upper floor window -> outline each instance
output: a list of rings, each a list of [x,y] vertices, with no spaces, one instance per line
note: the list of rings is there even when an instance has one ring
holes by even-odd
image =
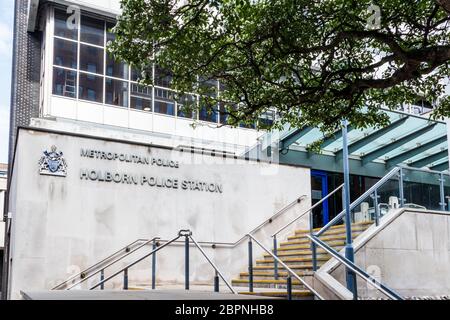
[[[54,23],[54,35],[57,36],[74,40],[78,40],[78,27],[75,23],[75,20],[72,19],[70,15],[63,11],[59,10],[55,10]]]
[[[144,73],[113,57],[106,49],[109,41],[113,41],[115,37],[111,30],[115,25],[111,22],[82,14],[79,23],[63,10],[54,9],[53,46],[53,78],[52,89],[53,94],[70,98],[137,110],[156,113],[188,119],[199,120],[217,124],[226,122],[227,117],[215,103],[207,103],[194,94],[186,94],[175,101],[175,92],[171,89],[173,78],[171,71],[156,65],[150,66]],[[215,80],[200,78],[199,85],[205,89],[205,97],[216,98],[219,94],[221,85]],[[144,76],[153,79],[153,86],[143,86],[137,82]]]
[[[85,16],[81,16],[80,40],[87,43],[104,47],[105,27],[105,23],[104,21]]]
[[[54,39],[54,64],[60,66],[75,69],[77,68],[77,45],[75,42],[58,39]]]

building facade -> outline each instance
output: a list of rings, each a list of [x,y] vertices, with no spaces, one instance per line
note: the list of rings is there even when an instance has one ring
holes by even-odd
[[[2,285],[4,297],[20,298],[20,290],[50,289],[69,276],[93,264],[117,248],[140,238],[160,237],[167,240],[180,229],[189,229],[199,241],[211,245],[207,250],[226,271],[227,278],[237,274],[246,261],[245,246],[239,239],[252,230],[265,239],[264,245],[272,245],[268,235],[319,201],[320,205],[313,209],[312,227],[323,227],[342,211],[342,195],[337,192],[323,201],[326,196],[343,183],[342,132],[326,137],[316,128],[287,128],[273,132],[257,131],[254,126],[229,127],[219,105],[211,110],[202,107],[197,96],[188,94],[180,101],[175,100],[169,71],[153,65],[154,86],[143,86],[138,83],[139,74],[132,67],[113,59],[106,51],[107,43],[115,37],[110,30],[120,12],[119,0],[85,1],[64,1],[16,0],[9,153],[9,186],[3,213],[7,227]],[[359,198],[382,177],[399,165],[404,167],[404,189],[399,190],[399,178],[390,180],[378,194],[377,202],[392,207],[404,196],[408,203],[430,210],[449,211],[450,188],[447,123],[440,121],[431,121],[427,114],[431,107],[423,102],[421,106],[399,106],[399,110],[386,110],[392,123],[384,128],[348,129],[352,201]],[[179,283],[182,260],[178,248],[171,248],[170,258],[162,259],[158,281],[166,285]],[[199,285],[213,277],[212,270],[206,271],[199,254],[192,259],[199,264],[191,269],[193,281]],[[131,280],[138,283],[148,281],[150,266],[146,265],[136,270]],[[322,154],[311,153],[307,146],[322,138]],[[188,113],[182,110],[183,101],[196,104],[198,111]],[[298,228],[310,228],[310,220],[305,217],[294,225]],[[270,124],[276,112],[264,114],[259,121]],[[375,211],[376,202],[368,200],[366,213]],[[220,95],[220,82],[210,82],[215,94]],[[285,214],[279,216],[279,210],[290,207]],[[119,287],[121,280],[116,280],[111,287]]]

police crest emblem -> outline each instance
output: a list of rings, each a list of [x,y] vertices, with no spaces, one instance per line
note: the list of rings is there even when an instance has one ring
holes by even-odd
[[[64,157],[63,156],[63,152],[58,152],[56,146],[52,145],[50,153],[49,151],[44,151],[42,156],[39,161],[39,173],[45,175],[66,176],[67,172],[67,165]]]

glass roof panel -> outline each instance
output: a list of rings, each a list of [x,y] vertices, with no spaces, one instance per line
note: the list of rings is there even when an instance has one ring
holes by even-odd
[[[410,152],[410,158],[401,162],[406,163],[415,161],[443,150],[447,150],[448,146],[447,141],[443,142],[424,151],[419,154],[414,153],[414,149],[420,146],[440,137],[446,137],[447,132],[447,128],[445,123],[437,121],[431,121],[424,117],[416,116],[401,112],[385,110],[390,119],[391,125],[402,118],[408,117],[403,123],[393,126],[392,130],[388,130],[378,137],[373,135],[371,140],[370,136],[382,129],[369,128],[349,130],[348,135],[349,145],[368,137],[369,142],[351,153],[352,156],[363,156],[375,152],[380,152],[375,160],[387,160],[402,154],[406,152]],[[304,147],[320,139],[324,138],[323,133],[318,128],[313,128],[296,141],[295,144]],[[323,149],[330,152],[336,152],[342,150],[342,138],[337,130],[335,140],[328,143]],[[399,145],[394,149],[387,147],[401,140]],[[433,125],[433,127],[427,131],[416,133],[419,131]],[[285,133],[284,137],[288,136]]]

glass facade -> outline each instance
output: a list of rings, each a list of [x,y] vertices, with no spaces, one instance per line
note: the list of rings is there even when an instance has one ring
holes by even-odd
[[[170,71],[153,65],[153,70],[148,70],[149,74],[152,74],[154,86],[143,86],[138,83],[140,75],[135,69],[122,62],[116,60],[106,49],[108,41],[112,41],[115,37],[111,30],[113,23],[82,15],[78,25],[72,26],[66,22],[70,15],[60,9],[54,9],[53,48],[53,94],[76,99],[147,112],[152,112],[164,115],[196,120],[219,124],[226,124],[227,115],[219,113],[219,107],[210,105],[200,106],[198,96],[187,94],[175,101],[175,93],[171,88],[172,75]],[[208,89],[207,96],[216,97],[219,93],[220,84],[213,80],[199,82]],[[271,114],[263,117],[261,121],[267,122],[267,117],[275,116]],[[240,127],[256,128],[254,124]]]
[[[405,168],[403,171],[403,185],[405,206],[420,208],[425,208],[429,210],[442,210],[440,198],[440,183],[441,175],[436,173],[416,170],[410,170]],[[317,202],[344,182],[342,173],[335,173],[313,170],[311,175],[312,197],[312,204]],[[320,205],[313,209],[313,224],[314,228],[323,226],[337,215],[343,210],[343,205],[342,192],[338,191],[328,198],[325,204]],[[386,207],[391,205],[395,202],[400,202],[400,194],[398,177],[394,176],[380,187],[377,190],[378,199],[376,203]],[[356,175],[350,175],[350,200],[353,202],[362,195],[380,179],[378,178]],[[448,175],[443,175],[444,183],[444,199],[446,210],[450,211],[450,178]],[[373,195],[362,201],[368,206],[369,212],[374,213],[374,204]],[[361,206],[357,206],[352,212],[356,212],[361,211]]]

